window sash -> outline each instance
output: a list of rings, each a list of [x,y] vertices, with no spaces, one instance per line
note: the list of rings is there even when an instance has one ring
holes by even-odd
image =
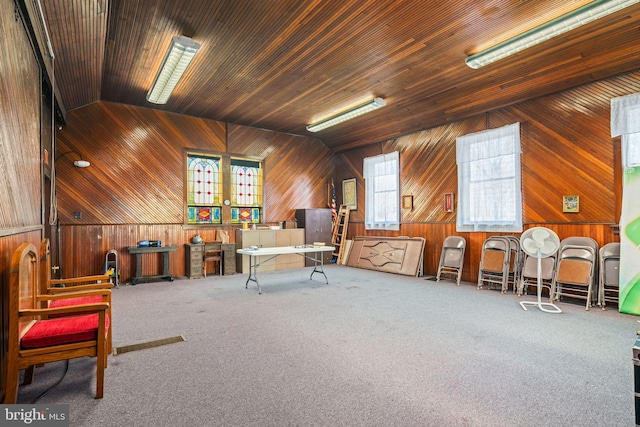
[[[519,123],[500,128],[467,135],[457,138],[458,186],[458,209],[456,229],[460,232],[480,231],[499,232],[522,232],[522,222],[521,167],[520,162],[521,155]]]
[[[244,222],[255,223],[261,223],[263,218],[263,165],[262,161],[231,157],[227,154],[195,152],[186,152],[185,156],[186,160],[185,185],[186,189],[185,212],[185,224],[217,224],[228,223],[235,224]],[[230,210],[225,210],[223,222],[223,203],[224,197],[230,199]]]
[[[374,229],[399,230],[399,152],[394,152],[373,157],[365,158],[364,163],[363,173],[365,180],[365,229]]]

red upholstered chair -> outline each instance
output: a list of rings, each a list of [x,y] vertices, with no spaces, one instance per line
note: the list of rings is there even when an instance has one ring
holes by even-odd
[[[13,254],[11,262],[8,306],[9,310],[6,391],[4,404],[16,404],[18,389],[19,371],[24,369],[28,370],[39,364],[88,356],[96,358],[97,371],[96,376],[96,398],[102,398],[104,385],[104,372],[107,362],[106,339],[109,323],[107,311],[110,305],[106,302],[110,294],[111,290],[92,290],[80,292],[71,292],[65,295],[38,295],[39,287],[39,255],[34,245],[29,243],[23,243]],[[101,303],[53,308],[39,308],[39,303],[64,298],[78,298],[91,297],[101,295],[103,299]],[[56,315],[63,317],[49,318]]]
[[[113,289],[113,284],[109,282],[110,274],[86,276],[64,279],[51,279],[50,242],[48,238],[43,238],[40,247],[40,295],[64,295],[70,292],[74,292],[90,290]],[[100,303],[103,299],[102,295],[92,295],[94,296],[76,297],[73,298],[61,296],[55,299],[45,300],[47,307],[52,308],[65,307],[74,305]],[[108,328],[107,345],[107,352],[111,354],[112,348],[112,328]],[[111,320],[111,295],[109,292],[108,299],[109,306],[107,314]]]

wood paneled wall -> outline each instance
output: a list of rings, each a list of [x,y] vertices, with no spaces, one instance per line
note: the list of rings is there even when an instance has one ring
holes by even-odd
[[[0,29],[7,41],[0,44],[0,56],[3,62],[0,83],[0,183],[0,229],[7,230],[41,224],[40,129],[41,90],[38,64],[21,21],[15,19],[13,1],[3,1],[4,9],[0,18]]]
[[[177,251],[169,254],[169,270],[172,275],[178,277],[185,275],[185,253],[184,244],[189,243],[197,233],[206,241],[214,241],[217,237],[217,230],[224,229],[228,230],[232,243],[235,236],[234,228],[226,227],[201,229],[187,228],[179,224],[109,224],[97,225],[61,225],[60,230],[61,254],[60,259],[61,277],[72,277],[90,274],[98,274],[103,271],[107,252],[113,249],[117,251],[120,276],[122,282],[130,279],[135,274],[135,255],[129,254],[128,247],[137,245],[138,241],[150,239],[162,241],[164,246],[173,245],[177,246]],[[156,275],[162,273],[162,254],[157,254],[143,255],[143,275]],[[56,260],[52,258],[52,266]]]
[[[227,225],[205,229],[183,226],[184,208],[184,190],[183,149],[190,149],[226,153],[263,159],[265,171],[264,221],[275,225],[281,221],[293,219],[295,209],[327,207],[327,184],[334,172],[333,153],[317,139],[296,136],[148,109],[103,102],[98,102],[69,113],[69,123],[58,135],[58,154],[76,151],[59,157],[56,164],[61,243],[60,262],[65,277],[96,273],[103,270],[106,251],[113,249],[118,251],[122,280],[131,278],[134,258],[128,254],[127,247],[136,245],[139,240],[159,239],[166,245],[178,245],[178,252],[171,255],[171,274],[184,276],[184,245],[198,232],[207,240],[216,240],[215,229],[227,229],[233,240],[236,226]],[[85,169],[73,168],[73,163],[80,155],[92,165]],[[158,261],[150,257],[144,268],[158,272]],[[74,218],[74,212],[82,212],[82,218]]]
[[[69,122],[57,135],[58,141],[56,166],[58,207],[58,216],[62,224],[145,224],[182,223],[184,214],[183,195],[183,148],[189,148],[222,152],[226,152],[226,131],[224,123],[118,104],[98,102],[69,113]],[[92,164],[89,168],[75,168],[72,163],[81,157]],[[74,219],[74,212],[81,212],[82,219]]]
[[[42,190],[40,140],[41,98],[41,84],[38,64],[22,21],[16,18],[14,4],[12,0],[0,0],[0,33],[4,36],[0,42],[0,53],[2,73],[0,80],[0,183],[0,268],[0,402],[4,399],[5,390],[8,319],[8,298],[11,256],[22,242],[39,243],[42,235]]]
[[[408,135],[364,148],[339,154],[336,159],[336,181],[357,177],[358,210],[350,214],[348,238],[358,235],[393,235],[421,236],[427,239],[424,268],[425,274],[436,275],[442,241],[449,235],[463,235],[467,240],[468,247],[465,259],[464,280],[476,282],[482,244],[488,236],[484,233],[456,233],[456,214],[443,212],[443,195],[450,192],[458,193],[455,150],[456,136],[498,127],[517,122],[521,122],[523,211],[525,227],[544,226],[555,230],[561,239],[570,236],[590,236],[601,245],[620,239],[611,229],[619,220],[621,194],[620,177],[620,141],[610,137],[610,98],[640,91],[640,72],[634,72],[519,104],[462,121]],[[372,232],[364,229],[364,185],[362,167],[364,158],[396,150],[400,152],[401,174],[401,194],[414,196],[414,209],[402,209],[402,224],[399,232]],[[562,195],[580,195],[580,213],[562,213]],[[341,185],[336,185],[338,201],[342,200]]]
[[[353,177],[357,179],[358,210],[351,212],[348,236],[373,234],[364,230],[364,182],[362,178],[362,161],[365,157],[398,150],[401,154],[401,194],[414,196],[414,210],[403,209],[401,231],[385,235],[425,236],[428,241],[424,272],[435,275],[441,242],[448,234],[455,234],[456,214],[443,212],[443,194],[457,191],[457,170],[455,160],[455,140],[457,136],[517,122],[521,123],[524,220],[526,226],[539,225],[558,228],[560,236],[591,235],[601,244],[618,239],[610,230],[619,216],[619,153],[619,141],[609,137],[609,105],[611,97],[640,91],[640,73],[631,73],[516,105],[462,121],[408,135],[334,156],[317,140],[128,106],[100,102],[70,113],[70,125],[58,134],[60,150],[76,150],[93,163],[91,169],[79,170],[59,162],[59,202],[62,236],[62,263],[66,275],[88,274],[103,269],[105,251],[116,248],[120,253],[122,278],[131,277],[132,259],[125,250],[144,238],[157,238],[168,244],[184,244],[197,232],[182,225],[183,205],[181,151],[183,147],[226,152],[265,159],[265,220],[272,223],[293,218],[294,209],[326,206],[326,185],[335,170],[336,190],[341,201],[341,180]],[[475,281],[481,245],[486,237],[482,232],[467,235],[469,246],[464,280]],[[580,213],[562,213],[562,195],[580,195]],[[181,249],[172,258],[172,274],[185,274]],[[82,241],[95,242],[89,250],[76,247]],[[72,217],[74,211],[84,212],[81,221]],[[147,267],[157,272],[158,264],[150,261]],[[116,154],[112,163],[106,157],[111,150]],[[227,227],[232,237],[234,227]],[[112,240],[106,244],[104,236]]]

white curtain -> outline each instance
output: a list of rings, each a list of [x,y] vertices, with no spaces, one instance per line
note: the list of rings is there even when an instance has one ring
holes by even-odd
[[[479,132],[458,137],[456,141],[456,153],[458,169],[458,208],[456,229],[460,232],[487,231],[492,232],[522,232],[521,164],[520,127],[518,122],[501,128]]]
[[[640,165],[640,93],[611,99],[611,137],[622,136],[621,140],[622,144],[622,156],[623,166],[626,168]]]
[[[613,137],[628,134],[640,133],[640,93],[611,99],[611,136]]]
[[[365,229],[374,229],[399,230],[399,152],[395,152],[367,158],[364,159],[363,172],[365,183]]]

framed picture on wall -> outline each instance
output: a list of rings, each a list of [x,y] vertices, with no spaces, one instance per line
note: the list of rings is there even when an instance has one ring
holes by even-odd
[[[454,193],[445,193],[444,198],[444,211],[447,212],[454,212],[455,208],[454,201]]]
[[[342,194],[343,204],[348,206],[352,211],[357,209],[357,197],[356,178],[348,179],[342,181]]]
[[[402,208],[404,209],[408,209],[412,210],[413,208],[413,195],[406,195],[402,196]]]
[[[570,213],[575,213],[579,212],[579,196],[575,195],[572,195],[568,196],[563,196],[563,212]]]

